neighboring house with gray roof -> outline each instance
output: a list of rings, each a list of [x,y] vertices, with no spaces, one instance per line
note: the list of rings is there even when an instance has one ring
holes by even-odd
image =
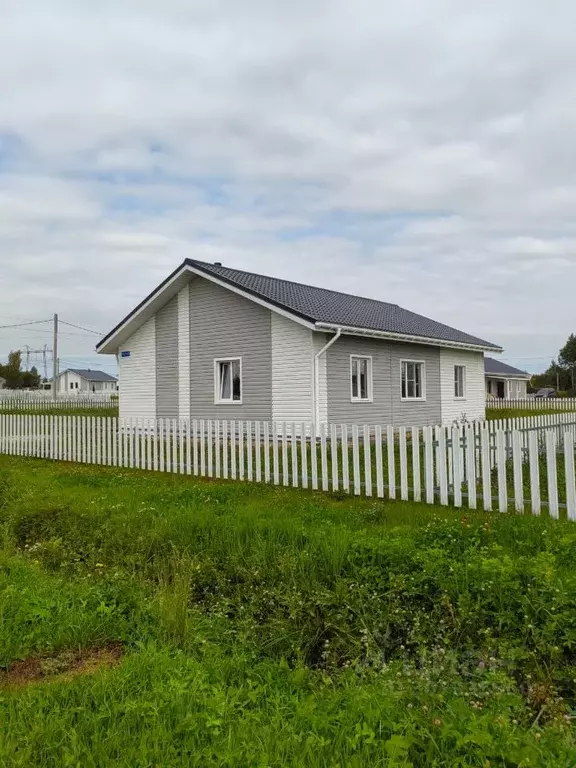
[[[120,413],[121,417],[223,419],[297,422],[417,425],[448,423],[465,415],[471,420],[485,414],[484,351],[501,352],[498,346],[392,304],[188,259],[96,345],[98,353],[118,355],[120,386]]]
[[[95,393],[102,394],[110,394],[117,391],[118,387],[118,382],[117,378],[109,374],[99,370],[83,369],[67,369],[59,374],[57,378],[58,385],[57,388],[58,393],[63,394]]]
[[[527,396],[527,387],[531,378],[531,374],[513,367],[499,360],[489,357],[485,357],[485,368],[486,394],[489,396],[504,399],[525,399]]]

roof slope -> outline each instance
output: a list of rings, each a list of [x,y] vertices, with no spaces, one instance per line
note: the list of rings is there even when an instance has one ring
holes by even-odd
[[[87,369],[65,369],[69,372],[75,373],[77,375],[90,381],[99,382],[116,382],[117,378],[103,371]],[[65,373],[66,371],[61,372]]]
[[[485,357],[485,373],[489,375],[500,375],[506,377],[512,377],[517,376],[523,378],[531,376],[527,372],[517,369],[498,360],[490,357]]]
[[[221,265],[186,259],[188,265],[261,298],[275,305],[314,323],[318,322],[384,332],[423,337],[462,344],[469,344],[498,349],[499,346],[486,341],[392,304],[375,300],[229,268]]]

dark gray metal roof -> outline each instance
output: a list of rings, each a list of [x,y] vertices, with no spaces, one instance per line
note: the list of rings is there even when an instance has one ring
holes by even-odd
[[[86,379],[90,381],[99,382],[116,382],[117,378],[109,374],[99,370],[83,369],[66,369],[66,370]]]
[[[489,357],[485,357],[485,373],[489,375],[499,375],[505,377],[528,377],[531,375],[523,371],[515,368],[499,360]]]
[[[250,293],[313,323],[319,322],[362,329],[416,336],[462,344],[468,344],[499,349],[498,345],[486,341],[392,304],[375,300],[229,268],[221,265],[187,259],[186,264]]]

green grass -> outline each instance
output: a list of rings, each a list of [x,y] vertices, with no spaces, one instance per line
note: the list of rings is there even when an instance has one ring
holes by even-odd
[[[0,415],[5,414],[34,416],[38,415],[61,416],[79,416],[102,417],[118,417],[119,413],[119,406],[112,406],[103,408],[85,407],[72,407],[68,408],[58,407],[50,407],[49,402],[41,408],[28,408],[8,405],[6,401],[5,403],[0,403]]]
[[[544,415],[554,415],[573,412],[576,419],[576,412],[569,409],[561,408],[545,408],[541,409],[521,408],[492,408],[486,407],[486,419],[492,420],[533,417]]]
[[[122,664],[90,674],[0,690],[0,765],[5,766],[401,766],[569,766],[576,763],[576,742],[573,731],[576,630],[576,526],[543,518],[461,513],[405,503],[386,503],[238,483],[211,482],[183,477],[0,457],[0,666],[24,658],[121,641],[126,651]]]

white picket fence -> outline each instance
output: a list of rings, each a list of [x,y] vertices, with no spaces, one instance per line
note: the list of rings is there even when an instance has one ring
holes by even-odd
[[[27,411],[36,412],[45,411],[48,409],[69,410],[84,409],[109,409],[115,407],[118,403],[118,399],[111,399],[110,396],[93,396],[85,397],[77,396],[64,398],[60,397],[53,399],[49,397],[24,397],[13,394],[6,395],[4,389],[0,394],[0,412],[5,411]]]
[[[471,422],[478,428],[484,426],[494,432],[502,430],[506,431],[521,430],[563,429],[564,426],[573,426],[576,422],[576,412],[567,411],[550,414],[544,414],[525,417],[518,417],[502,419],[492,419],[488,421],[481,421]]]
[[[308,437],[317,433],[314,425],[259,422],[178,420],[123,420],[101,417],[0,414],[0,453],[215,478],[242,480],[380,498],[408,500],[476,509],[540,513],[545,509],[555,519],[565,510],[567,518],[576,521],[575,449],[576,424],[565,423],[553,429],[495,430],[484,424],[443,427],[393,427],[345,425],[320,426],[318,439]]]
[[[576,411],[576,398],[541,398],[511,399],[488,398],[486,401],[486,408],[495,409],[513,409],[536,410],[557,410]]]

